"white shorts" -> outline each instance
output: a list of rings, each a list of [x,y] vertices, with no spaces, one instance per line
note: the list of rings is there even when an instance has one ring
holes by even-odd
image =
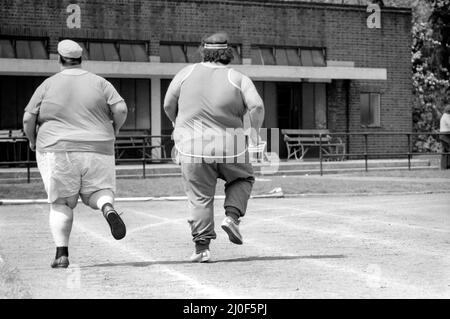
[[[48,202],[52,203],[59,198],[70,197],[79,194],[90,194],[98,190],[109,189],[115,192],[116,188],[115,181],[115,159],[114,155],[107,155],[91,152],[36,152],[37,163],[48,197]]]

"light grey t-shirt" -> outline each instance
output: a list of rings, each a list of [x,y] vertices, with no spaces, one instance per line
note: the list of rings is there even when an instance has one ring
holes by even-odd
[[[222,65],[211,63],[198,63],[184,68],[174,77],[167,91],[164,102],[164,108],[167,115],[174,124],[174,139],[177,150],[183,155],[210,158],[236,157],[245,152],[246,148],[243,120],[244,114],[249,110],[257,106],[262,106],[263,102],[253,83],[248,77],[233,69]]]
[[[39,128],[37,136],[36,149],[41,152],[74,151],[87,151],[110,155],[114,155],[114,143],[115,139],[110,106],[124,100],[106,79],[81,69],[66,69],[45,80],[36,90],[24,111],[34,114],[38,114],[38,122]]]

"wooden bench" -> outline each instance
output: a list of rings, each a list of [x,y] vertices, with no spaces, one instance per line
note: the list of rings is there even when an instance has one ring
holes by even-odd
[[[20,161],[22,158],[22,149],[25,149],[26,143],[28,141],[23,130],[21,129],[14,129],[12,130],[0,130],[0,142],[1,144],[0,151],[5,157],[7,161]]]
[[[161,141],[161,136],[151,136],[149,130],[121,130],[116,138],[115,145],[116,158],[121,159],[126,152],[133,150],[138,153],[144,158],[164,158],[166,157],[165,148]]]
[[[280,131],[284,135],[284,139],[288,152],[288,159],[293,158],[299,160],[303,160],[304,157],[311,148],[317,148],[321,147],[323,154],[328,155],[341,155],[339,156],[335,156],[325,157],[328,159],[343,160],[345,156],[345,145],[340,138],[331,136],[329,130],[321,129],[317,130],[309,129],[286,129]]]

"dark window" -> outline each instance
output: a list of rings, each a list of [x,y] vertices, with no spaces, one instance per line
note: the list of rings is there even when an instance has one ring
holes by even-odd
[[[327,129],[327,120],[326,89],[326,85],[323,83],[302,83],[302,129]]]
[[[381,95],[378,93],[362,93],[360,96],[360,103],[361,121],[361,125],[366,126],[380,127],[380,119],[381,99]]]
[[[286,50],[281,48],[275,50],[276,54],[276,61],[278,65],[289,65],[289,63]]]
[[[122,61],[134,61],[134,54],[132,50],[131,45],[127,44],[120,44],[119,47],[120,56]]]
[[[259,65],[278,65],[301,66],[326,66],[324,54],[324,50],[320,49],[308,49],[276,47],[253,47],[251,51],[252,64]]]
[[[31,59],[48,59],[48,54],[46,48],[46,40],[36,39],[0,39],[0,58],[8,58]]]
[[[313,65],[316,66],[326,66],[324,55],[322,50],[312,50],[312,55]]]
[[[276,65],[275,60],[273,52],[274,50],[271,48],[260,48],[260,50],[264,66],[265,65]]]
[[[167,63],[197,63],[202,61],[198,45],[188,44],[166,44],[164,43],[160,45],[160,62]],[[240,48],[237,46],[232,46],[232,49],[234,57],[233,61],[230,62],[233,64],[240,64],[243,62],[241,61]]]
[[[6,39],[0,39],[0,58],[15,58],[15,55],[14,48],[11,41]]]
[[[276,64],[279,65],[301,66],[300,58],[298,53],[298,49],[286,48],[275,48],[276,56]]]
[[[252,64],[263,65],[275,65],[276,63],[275,61],[274,48],[268,47],[260,47],[256,48],[252,48],[252,55],[251,53],[252,60]]]
[[[114,44],[115,43],[103,43],[102,45],[103,49],[104,59],[106,61],[120,61],[120,60],[117,48]]]
[[[0,129],[18,129],[22,128],[22,119],[24,110],[35,90],[45,79],[45,77],[25,76],[6,76],[2,75],[0,78]]]
[[[288,65],[291,65],[296,66],[301,65],[300,56],[299,58],[298,50],[296,49],[285,49],[288,61]]]
[[[147,48],[145,43],[106,42],[88,41],[79,40],[78,42],[83,49],[83,60],[110,61],[142,62],[148,62]]]
[[[252,48],[251,52],[251,56],[252,64],[257,65],[262,65],[263,63],[262,56],[260,50],[257,48]]]
[[[185,63],[189,60],[188,59],[184,50],[184,46],[182,45],[160,45],[160,61],[163,62],[181,63]]]
[[[129,44],[133,53],[133,55],[134,59],[130,61],[142,62],[146,62],[149,60],[146,48],[147,47],[143,44]],[[122,45],[123,44],[119,45],[122,46]],[[122,61],[124,61],[123,58]]]
[[[90,60],[107,61],[120,61],[118,52],[116,46],[112,43],[90,42],[89,44],[88,42],[89,58]]]
[[[186,51],[187,59],[189,63],[196,63],[201,62],[202,59],[201,58],[198,47],[196,46],[186,46]]]
[[[150,130],[151,126],[151,81],[147,79],[119,78],[108,78],[108,80],[115,88],[127,103],[128,113],[126,121],[123,126],[123,130],[138,130],[145,129]]]
[[[312,51],[310,50],[301,50],[301,60],[302,66],[314,66],[313,62]]]
[[[103,48],[102,43],[90,43],[89,46],[89,59],[92,60],[104,60]]]
[[[82,48],[83,52],[82,50],[82,59],[84,60],[88,60],[89,58],[88,49],[87,51],[86,45],[82,42],[78,42],[78,43]]]

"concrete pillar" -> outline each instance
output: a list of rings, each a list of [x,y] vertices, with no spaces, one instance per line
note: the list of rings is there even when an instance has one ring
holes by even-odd
[[[151,78],[151,135],[161,135],[161,102],[162,104],[161,97],[161,78]],[[161,156],[160,149],[155,149],[152,153],[157,157]]]

